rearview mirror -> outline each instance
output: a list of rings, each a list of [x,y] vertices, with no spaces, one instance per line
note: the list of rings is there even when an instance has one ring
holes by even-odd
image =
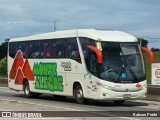
[[[152,51],[145,47],[141,47],[142,48],[140,49],[148,54],[150,63],[153,63],[154,61],[154,53]]]
[[[88,45],[87,47],[96,53],[98,63],[101,64],[102,64],[102,53],[99,49],[94,46]]]

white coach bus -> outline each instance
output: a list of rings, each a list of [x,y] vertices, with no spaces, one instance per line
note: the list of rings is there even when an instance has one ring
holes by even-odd
[[[150,57],[150,61],[153,62],[153,53],[145,47],[141,49],[136,38],[126,33],[118,31],[108,30],[86,29],[80,29],[78,30],[71,30],[54,32],[35,35],[27,37],[17,38],[12,39],[9,41],[8,54],[8,80],[9,88],[13,90],[20,91],[24,91],[25,97],[34,97],[44,93],[47,94],[52,94],[56,96],[72,96],[76,99],[77,103],[83,103],[86,99],[101,100],[113,100],[117,104],[123,104],[124,101],[130,99],[140,99],[146,96],[147,83],[146,82],[145,71],[143,59],[141,51],[142,50],[146,51]]]

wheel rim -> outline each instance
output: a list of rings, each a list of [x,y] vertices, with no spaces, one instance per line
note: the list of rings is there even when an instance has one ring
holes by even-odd
[[[80,101],[83,97],[83,93],[82,90],[78,90],[77,93],[77,97]]]
[[[28,95],[29,95],[30,92],[29,87],[30,86],[26,86],[25,89],[25,94]]]

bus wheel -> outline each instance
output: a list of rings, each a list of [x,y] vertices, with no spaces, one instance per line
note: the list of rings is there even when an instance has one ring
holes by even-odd
[[[27,98],[33,97],[33,94],[30,90],[29,84],[28,81],[24,83],[24,93]]]
[[[78,85],[75,90],[75,94],[76,102],[79,104],[83,104],[84,103],[84,99],[82,87],[79,85]]]
[[[124,100],[114,100],[115,105],[119,105],[117,106],[124,105],[122,104],[126,101]]]

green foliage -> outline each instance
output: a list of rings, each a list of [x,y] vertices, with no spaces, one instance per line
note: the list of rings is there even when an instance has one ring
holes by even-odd
[[[160,49],[158,48],[152,48],[150,49],[154,52],[160,52]]]
[[[4,58],[5,57],[7,57],[7,55],[8,43],[9,39],[6,39],[5,42],[3,42],[0,46],[0,60]]]
[[[7,61],[6,57],[1,60],[0,61],[0,76],[3,77],[7,77]]]
[[[146,74],[147,84],[151,84],[151,65],[149,61],[148,55],[145,53],[143,53],[144,60],[145,64]],[[154,63],[160,63],[160,52],[154,52],[155,59]]]
[[[137,38],[142,47],[146,47],[147,49],[148,45],[148,41],[146,39],[142,38]]]

